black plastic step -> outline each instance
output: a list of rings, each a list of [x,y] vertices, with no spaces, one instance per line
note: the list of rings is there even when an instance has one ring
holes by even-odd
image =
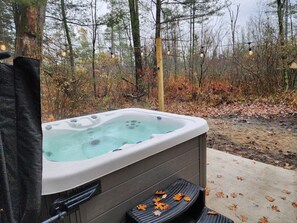
[[[195,223],[235,223],[232,220],[220,214],[210,214],[208,213],[212,212],[214,211],[206,207],[204,207],[198,221]]]
[[[197,219],[198,216],[203,208],[205,204],[204,189],[198,186],[183,179],[179,179],[165,189],[163,191],[167,194],[166,198],[162,199],[162,202],[167,204],[171,207],[166,210],[160,210],[161,214],[160,216],[156,216],[153,212],[156,211],[155,206],[153,200],[158,195],[155,195],[144,201],[140,204],[145,204],[147,207],[145,211],[138,210],[137,207],[135,207],[127,213],[127,223],[162,223],[182,222],[181,219],[185,219],[187,218],[192,219]],[[191,200],[187,202],[182,199],[181,201],[176,201],[173,199],[174,195],[180,193],[191,198]],[[182,216],[186,216],[185,218]]]

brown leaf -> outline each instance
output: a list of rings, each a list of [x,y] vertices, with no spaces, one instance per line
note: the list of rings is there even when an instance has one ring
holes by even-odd
[[[156,190],[155,195],[162,195],[167,194],[163,191],[157,191]]]
[[[217,178],[223,178],[223,176],[221,175],[217,175]]]
[[[280,209],[279,211],[278,206],[272,205],[272,207],[271,207],[273,211],[280,212]]]
[[[268,218],[268,217],[263,216],[259,219],[258,223],[269,223]]]
[[[55,117],[53,115],[49,115],[48,118],[49,123],[50,122],[55,120]]]
[[[206,214],[211,215],[215,215],[219,214],[215,211],[208,211],[208,213]]]
[[[248,217],[243,215],[242,216],[241,214],[240,219],[242,222],[247,222],[248,221]]]
[[[155,203],[159,203],[161,200],[161,198],[157,197],[153,199],[154,204]]]
[[[181,193],[177,193],[179,194],[175,194],[173,198],[175,201],[180,201],[185,195]]]
[[[274,202],[275,200],[273,197],[269,196],[265,196],[266,199],[271,202]]]
[[[223,192],[217,192],[216,195],[218,198],[224,198],[225,197]]]
[[[233,198],[236,198],[237,196],[237,194],[236,193],[232,193],[229,195]]]
[[[148,206],[144,204],[140,204],[135,207],[139,210],[145,211],[147,207]]]
[[[296,202],[292,202],[292,206],[295,208],[297,208],[297,203]]]
[[[160,203],[155,203],[155,207],[153,208],[161,210],[166,210],[170,208],[168,204],[164,203],[162,203],[158,202]]]
[[[236,211],[237,209],[237,205],[233,204],[233,205],[228,206],[229,209],[233,211]]]
[[[279,197],[283,200],[286,200],[286,197],[282,196]]]
[[[239,193],[240,196],[245,196],[241,193]]]
[[[205,195],[208,196],[209,196],[210,192],[210,190],[206,185],[205,191]]]
[[[191,201],[191,198],[187,196],[185,198],[184,196],[184,201],[188,201],[187,202]]]
[[[281,191],[286,194],[291,194],[291,192],[285,189]]]
[[[241,177],[237,176],[237,180],[243,181],[243,177]]]

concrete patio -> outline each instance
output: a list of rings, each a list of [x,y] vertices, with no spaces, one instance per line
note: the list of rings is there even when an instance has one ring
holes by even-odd
[[[288,170],[259,162],[247,159],[216,150],[212,149],[207,149],[207,190],[209,194],[206,198],[206,202],[207,206],[228,217],[236,223],[246,222],[255,223],[293,223],[297,222],[297,172],[292,170]]]

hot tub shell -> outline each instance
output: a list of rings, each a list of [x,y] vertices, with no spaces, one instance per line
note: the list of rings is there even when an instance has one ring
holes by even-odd
[[[167,134],[155,136],[154,138],[135,145],[124,146],[123,150],[105,155],[85,161],[91,163],[90,170],[92,174],[87,174],[84,168],[74,167],[80,164],[78,161],[72,162],[60,163],[50,162],[44,159],[42,211],[42,220],[49,218],[49,211],[53,201],[61,197],[66,197],[88,184],[94,182],[100,184],[100,192],[90,200],[81,205],[74,211],[66,216],[61,222],[74,223],[112,223],[125,222],[125,213],[133,207],[156,191],[166,187],[179,178],[183,178],[205,188],[206,182],[206,133],[208,130],[208,126],[205,120],[197,118],[141,109],[123,109],[117,111],[95,114],[99,117],[103,115],[112,116],[116,114],[122,115],[126,112],[139,112],[144,115],[151,115],[155,116],[168,117],[185,121],[184,127]],[[43,127],[45,128],[50,123],[46,123]],[[91,165],[97,162],[97,167]],[[55,176],[54,171],[58,171]],[[61,173],[64,168],[65,172]]]

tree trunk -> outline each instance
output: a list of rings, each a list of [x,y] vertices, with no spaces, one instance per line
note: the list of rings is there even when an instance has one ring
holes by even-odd
[[[142,91],[143,89],[144,88],[140,86],[140,80],[142,73],[142,67],[141,48],[140,34],[139,21],[139,20],[138,0],[129,0],[129,5],[131,21],[132,33],[134,49],[135,65],[135,83],[136,91]]]
[[[70,32],[67,21],[65,6],[65,4],[64,0],[61,0],[61,8],[62,20],[65,31],[67,41],[69,52],[69,57],[71,70],[71,75],[74,80],[75,73],[74,68],[74,59],[73,48],[71,39]]]
[[[42,58],[42,44],[43,30],[45,18],[46,0],[37,1],[37,0],[33,3],[21,3],[19,1],[13,5],[15,26],[16,28],[15,56],[22,56],[40,59]]]
[[[281,61],[282,71],[284,79],[284,86],[285,90],[288,90],[289,88],[288,68],[287,57],[287,55],[285,47],[285,31],[283,21],[284,23],[284,12],[285,2],[288,0],[277,0],[277,13],[278,17],[279,35],[279,39],[281,54]]]

